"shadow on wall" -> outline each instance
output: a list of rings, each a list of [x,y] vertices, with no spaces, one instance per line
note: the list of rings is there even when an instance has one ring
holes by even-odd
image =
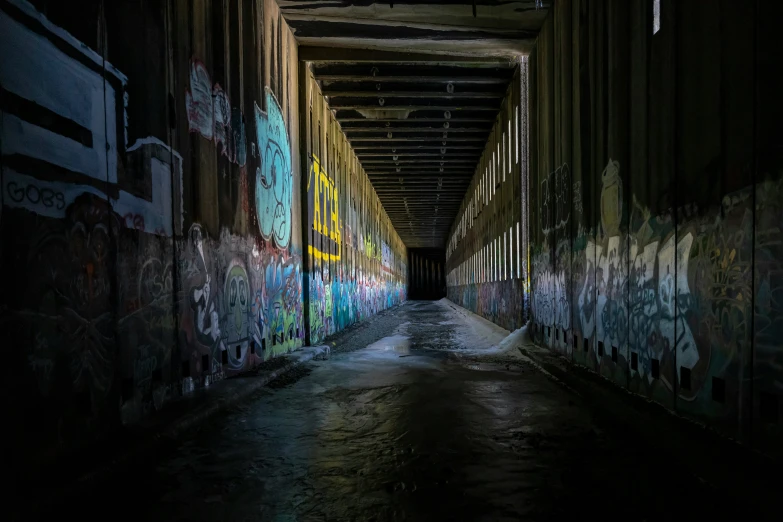
[[[780,144],[781,116],[779,57],[770,50],[779,39],[780,2],[743,3],[737,10],[715,9],[708,3],[662,2],[655,24],[652,11],[635,2],[599,3],[574,0],[552,6],[529,59],[531,70],[531,211],[531,310],[536,340],[631,390],[771,453],[783,452],[783,235],[783,156]],[[737,28],[734,41],[747,43],[742,49],[720,45],[719,27],[730,22]],[[553,80],[549,73],[561,58],[575,74]]]
[[[780,346],[783,305],[782,221],[783,175],[724,196],[721,208],[701,210],[690,204],[678,209],[676,222],[671,211],[655,216],[633,196],[628,234],[620,232],[623,195],[618,162],[610,160],[601,178],[600,226],[595,234],[582,229],[573,240],[565,236],[550,253],[547,242],[533,257],[532,309],[535,339],[612,379],[664,404],[670,404],[675,393],[679,409],[717,419],[736,419],[741,409],[741,376],[752,371],[761,390],[755,407],[761,422],[779,423],[781,406],[772,389],[783,389],[783,351]],[[753,361],[742,355],[753,344]]]
[[[341,242],[342,216],[330,239],[338,246],[361,244],[366,269],[325,271],[311,278],[310,324],[305,325],[301,233],[293,202],[302,181],[294,174],[295,142],[286,123],[297,108],[282,108],[270,88],[258,89],[242,73],[239,60],[204,60],[188,55],[167,80],[152,75],[166,72],[152,61],[115,51],[124,68],[149,75],[134,82],[103,57],[41,14],[26,0],[4,0],[0,2],[0,81],[3,90],[0,231],[2,235],[2,325],[13,351],[5,382],[15,399],[6,401],[17,440],[34,451],[42,446],[80,447],[120,425],[136,422],[178,396],[249,369],[265,359],[301,347],[310,328],[312,342],[407,298],[405,286],[396,274],[406,274],[387,243],[368,231],[380,228],[368,219],[366,238]],[[133,122],[131,132],[155,128],[180,150],[151,135],[129,143],[129,117],[145,102],[169,110],[171,135],[160,117]],[[126,13],[160,19],[163,7],[147,3],[106,4],[108,20],[120,21]],[[87,17],[65,21],[80,33],[125,34],[109,21]],[[281,99],[295,100],[297,68],[274,63]],[[251,63],[263,32],[235,31]],[[336,197],[334,207],[322,211],[337,214],[337,184],[325,172],[326,192]],[[266,59],[296,61],[295,55],[270,52]],[[233,8],[260,11],[253,2],[238,2]],[[174,6],[174,23],[191,16]],[[199,36],[207,47],[212,44],[208,34]],[[170,52],[154,49],[161,61]],[[265,18],[275,5],[266,1]],[[171,82],[172,96],[163,88]]]
[[[214,143],[216,159],[235,169],[230,190],[240,194],[238,208],[243,220],[258,225],[258,232],[237,236],[224,227],[218,237],[210,237],[198,222],[185,227],[183,195],[183,160],[179,153],[154,136],[127,143],[128,77],[22,0],[0,2],[0,82],[6,102],[2,108],[2,258],[3,278],[3,326],[13,347],[16,371],[6,377],[6,386],[23,392],[21,400],[11,403],[12,414],[20,420],[18,437],[28,445],[82,443],[120,423],[132,422],[158,409],[172,398],[253,366],[261,360],[300,347],[304,341],[301,253],[292,240],[292,194],[295,190],[291,162],[291,144],[279,104],[268,88],[265,93],[267,113],[250,103],[244,115],[218,84],[212,84],[206,66],[196,58],[191,61],[189,83],[180,89],[179,106],[192,139]]]

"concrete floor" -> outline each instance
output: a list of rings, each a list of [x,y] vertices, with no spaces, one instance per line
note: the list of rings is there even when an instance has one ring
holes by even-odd
[[[599,425],[586,404],[514,355],[491,350],[508,333],[440,302],[410,302],[334,340],[341,348],[329,360],[309,363],[295,374],[288,385],[264,389],[244,405],[218,417],[152,459],[139,463],[85,498],[56,509],[59,516],[76,509],[83,520],[101,517],[102,506],[109,504],[124,517],[140,520],[323,521],[462,520],[466,521],[555,520],[570,516],[615,520],[689,519],[718,520],[737,510],[733,499],[715,492],[694,477],[679,473],[677,464],[616,429]]]

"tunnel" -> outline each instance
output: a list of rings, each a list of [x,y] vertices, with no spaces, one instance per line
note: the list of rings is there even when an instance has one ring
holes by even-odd
[[[83,519],[337,521],[553,520],[590,515],[615,520],[778,520],[783,421],[783,54],[777,33],[783,4],[775,0],[462,0],[450,1],[168,0],[0,0],[0,318],[4,333],[4,403],[11,520],[42,520],[76,513]]]

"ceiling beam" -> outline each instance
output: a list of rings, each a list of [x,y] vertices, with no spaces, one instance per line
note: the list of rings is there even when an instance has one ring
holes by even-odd
[[[392,119],[386,118],[378,119],[362,118],[338,117],[340,124],[349,123],[355,123],[402,122],[407,124],[412,123],[442,123],[448,120],[442,117],[434,118],[425,118],[409,117],[405,119]],[[488,117],[469,117],[461,118],[458,113],[452,115],[450,122],[479,123],[494,123],[497,119]]]
[[[473,127],[457,127],[453,128],[435,127],[391,127],[380,126],[376,127],[364,127],[360,128],[350,127],[341,129],[345,135],[352,135],[360,133],[385,132],[390,132],[397,133],[401,132],[424,133],[434,133],[441,134],[445,132],[452,133],[481,133],[485,135],[489,135],[490,129]]]
[[[479,56],[467,53],[459,54],[442,54],[435,52],[417,52],[391,51],[342,47],[335,47],[300,45],[298,49],[298,57],[300,61],[324,63],[337,63],[341,62],[362,63],[426,64],[433,66],[440,64],[449,65],[458,64],[465,67],[500,66],[511,67],[516,63],[508,57],[502,56]]]
[[[403,98],[434,98],[453,99],[457,98],[476,99],[500,99],[504,98],[504,93],[480,92],[457,92],[451,93],[431,91],[396,91],[392,92],[388,91],[364,91],[358,90],[344,91],[335,91],[329,92],[328,90],[323,93],[331,99],[341,97],[383,97],[384,99]]]
[[[316,74],[316,79],[326,82],[342,81],[359,82],[389,82],[412,83],[422,84],[429,83],[444,83],[486,85],[500,85],[507,84],[510,79],[502,77],[485,76],[481,77],[443,75],[439,76],[435,75],[411,76],[380,76],[352,74]]]
[[[475,163],[479,156],[459,155],[447,153],[438,155],[432,154],[394,153],[396,154],[385,154],[370,156],[364,156],[360,157],[360,161],[363,167],[372,166],[384,165],[390,168],[403,165],[407,167],[411,165],[445,166],[456,166],[469,167],[475,171]]]
[[[502,97],[506,95],[505,83],[491,84],[461,83],[449,82],[445,84],[438,82],[432,83],[420,82],[393,82],[349,81],[340,81],[322,82],[321,90],[324,95],[331,96],[338,92],[347,92],[352,93],[356,92],[372,94],[387,93],[400,93],[396,96],[403,96],[407,94],[420,93],[451,95],[456,95],[473,93],[498,96]],[[453,88],[449,89],[449,83],[453,84]]]
[[[489,62],[485,64],[469,63],[439,63],[431,61],[431,59],[424,62],[372,63],[352,63],[348,62],[336,63],[315,63],[311,66],[314,76],[318,79],[328,75],[346,76],[367,75],[375,81],[379,79],[400,77],[408,78],[432,77],[453,79],[462,78],[501,78],[507,83],[511,80],[517,63],[493,63]],[[368,51],[373,54],[378,51]]]
[[[391,103],[385,103],[382,107],[378,102],[374,103],[367,103],[360,100],[355,100],[347,99],[343,101],[339,98],[333,98],[329,100],[329,107],[336,110],[405,110],[414,111],[419,110],[442,111],[461,111],[465,110],[478,111],[492,111],[496,112],[500,109],[499,104],[470,104],[466,103],[458,104],[451,103],[437,104],[424,104],[418,103],[413,99],[409,101],[402,101]]]
[[[403,175],[400,173],[373,172],[368,174],[370,181],[381,180],[390,180],[399,183],[399,179],[406,181],[411,181],[415,179],[432,180],[436,182],[440,179],[446,182],[470,183],[473,177],[467,174],[462,175],[458,174],[450,175],[447,173],[432,172],[428,173],[410,173]]]
[[[353,151],[379,151],[377,152],[356,152],[356,156],[363,157],[391,156],[396,155],[414,157],[430,156],[435,157],[443,156],[447,154],[451,157],[472,158],[479,158],[481,154],[475,153],[470,153],[462,154],[453,152],[453,149],[444,153],[439,152],[445,146],[441,145],[421,146],[405,146],[381,147],[377,145],[371,146],[352,146]],[[472,150],[481,151],[485,147],[466,145],[460,145],[458,150]],[[437,150],[438,152],[425,152],[430,150]],[[388,152],[383,150],[388,148]]]
[[[447,176],[438,178],[431,174],[427,176],[410,176],[402,178],[396,178],[392,176],[374,175],[370,177],[373,184],[380,183],[380,186],[393,187],[400,188],[411,184],[424,183],[428,184],[434,187],[441,181],[442,186],[448,188],[454,188],[458,187],[465,193],[465,186],[471,182],[470,178],[464,177],[449,177]],[[402,184],[398,181],[400,179],[404,180]]]
[[[411,119],[405,120],[398,120],[393,123],[388,121],[366,120],[359,122],[348,122],[344,120],[340,120],[340,126],[344,131],[353,130],[361,131],[365,129],[371,131],[376,130],[389,130],[393,131],[403,129],[431,129],[435,131],[467,129],[474,129],[477,131],[492,132],[492,126],[488,121],[483,124],[476,124],[475,122],[459,121],[447,121],[441,118],[436,124]]]
[[[446,140],[450,137],[454,138],[469,139],[476,141],[487,141],[488,133],[484,131],[478,132],[442,132],[435,134],[431,132],[403,131],[396,131],[392,132],[391,129],[380,129],[373,132],[366,132],[362,134],[351,133],[348,139],[357,140],[363,140],[378,139],[391,140],[405,138],[418,138],[431,140],[435,142]],[[445,133],[446,137],[442,137]],[[388,137],[391,133],[391,138]]]
[[[450,142],[485,142],[486,139],[475,137],[464,137],[432,138],[428,139],[425,137],[406,138],[402,137],[399,138],[392,136],[392,138],[384,137],[377,138],[375,137],[357,137],[352,140],[348,140],[352,143],[357,142],[411,142],[434,143],[442,143],[443,141]]]

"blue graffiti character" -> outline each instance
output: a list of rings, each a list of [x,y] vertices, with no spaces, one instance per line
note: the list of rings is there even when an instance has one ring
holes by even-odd
[[[289,245],[292,225],[291,213],[292,195],[292,177],[290,143],[281,109],[273,94],[267,88],[265,93],[268,113],[263,112],[256,104],[255,109],[255,116],[257,132],[257,142],[260,158],[260,165],[256,171],[256,185],[255,190],[256,208],[260,233],[267,240],[274,239],[278,247],[284,248]]]

